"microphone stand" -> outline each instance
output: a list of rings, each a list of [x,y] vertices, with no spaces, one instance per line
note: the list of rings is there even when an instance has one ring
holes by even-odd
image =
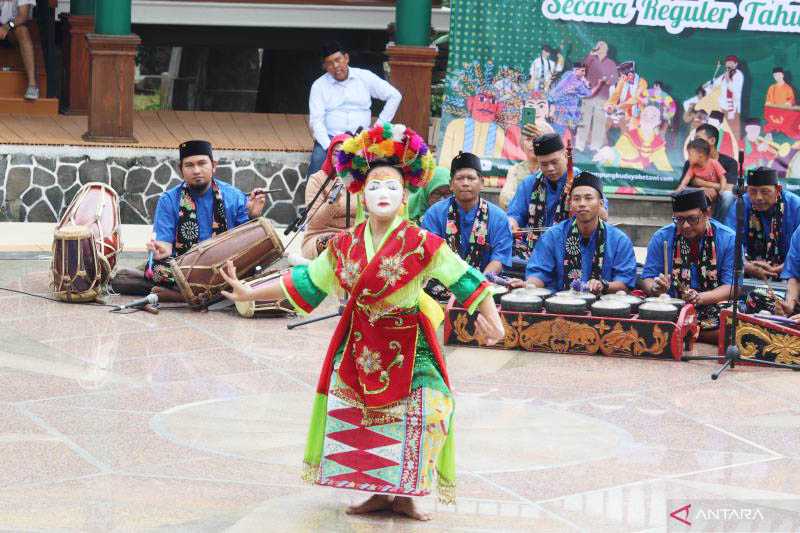
[[[302,320],[287,324],[287,329],[292,330],[298,327],[314,323],[335,317],[339,317],[342,316],[347,301],[346,296],[344,301],[340,301],[337,311],[321,316]],[[346,195],[345,200],[345,212],[346,228],[350,227],[350,205],[351,200],[350,193],[346,185],[344,191]]]
[[[284,235],[287,236],[293,232],[298,232],[306,221],[311,210],[312,206],[314,206],[322,193],[337,175],[335,173],[328,176],[309,204],[299,210],[298,214],[294,221],[291,222],[284,231]]]
[[[743,274],[743,266],[742,239],[745,229],[745,218],[744,213],[745,209],[743,196],[745,188],[744,181],[744,150],[739,150],[739,173],[737,185],[735,190],[736,228],[734,262],[734,275],[732,287],[732,296],[733,305],[731,313],[731,323],[726,340],[726,350],[722,366],[710,376],[712,380],[717,380],[726,369],[734,369],[737,363],[743,361],[740,350],[736,341],[736,334],[738,326],[738,303],[740,284],[740,280]],[[775,362],[748,358],[747,362],[763,366],[792,369],[796,371],[800,370],[798,366]],[[718,356],[683,356],[681,361],[708,360],[719,361],[722,357]]]

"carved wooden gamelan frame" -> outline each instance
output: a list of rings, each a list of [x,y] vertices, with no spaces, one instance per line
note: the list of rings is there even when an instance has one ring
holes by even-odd
[[[565,353],[680,360],[685,351],[692,351],[699,329],[693,305],[686,305],[682,309],[676,322],[641,320],[637,318],[617,318],[586,315],[567,315],[499,310],[505,329],[505,339],[491,348],[542,352]],[[471,316],[451,299],[446,308],[444,344],[480,347],[475,331],[475,315]]]

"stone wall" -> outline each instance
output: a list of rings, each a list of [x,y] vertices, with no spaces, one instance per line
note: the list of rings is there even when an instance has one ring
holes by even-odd
[[[101,159],[88,156],[57,156],[49,157],[21,154],[0,154],[0,221],[56,222],[84,183],[96,181],[108,184],[119,194],[122,223],[150,224],[159,195],[180,183],[176,159],[149,156]],[[246,159],[220,158],[216,178],[234,185],[246,193],[257,187],[264,187],[281,190],[270,195],[265,213],[266,217],[281,225],[289,224],[296,215],[297,207],[303,204],[308,153],[261,153]]]

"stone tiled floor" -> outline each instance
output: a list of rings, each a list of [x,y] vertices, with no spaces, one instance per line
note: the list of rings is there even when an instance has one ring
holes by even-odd
[[[285,319],[244,320],[229,310],[205,313],[165,309],[158,317],[143,313],[116,315],[101,307],[60,304],[0,291],[0,530],[51,530],[310,531],[425,530],[514,531],[658,531],[681,525],[668,518],[674,502],[692,503],[710,499],[731,502],[768,501],[794,515],[800,528],[800,374],[743,366],[713,382],[708,378],[714,363],[680,363],[487,350],[446,348],[451,378],[456,388],[459,503],[443,507],[430,498],[421,504],[436,514],[433,523],[420,524],[390,516],[350,517],[342,509],[360,495],[307,486],[298,477],[312,396],[319,366],[335,322],[330,320],[288,332]],[[47,261],[33,256],[12,258],[0,255],[0,286],[46,293]],[[792,529],[787,521],[779,525],[763,523],[747,530]]]

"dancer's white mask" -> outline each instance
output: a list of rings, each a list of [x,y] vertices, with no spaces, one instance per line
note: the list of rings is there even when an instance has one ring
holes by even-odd
[[[395,214],[400,208],[403,200],[404,192],[402,180],[396,176],[395,172],[382,172],[378,168],[368,180],[364,189],[364,197],[367,208],[370,214],[374,214],[378,216],[389,216]]]

